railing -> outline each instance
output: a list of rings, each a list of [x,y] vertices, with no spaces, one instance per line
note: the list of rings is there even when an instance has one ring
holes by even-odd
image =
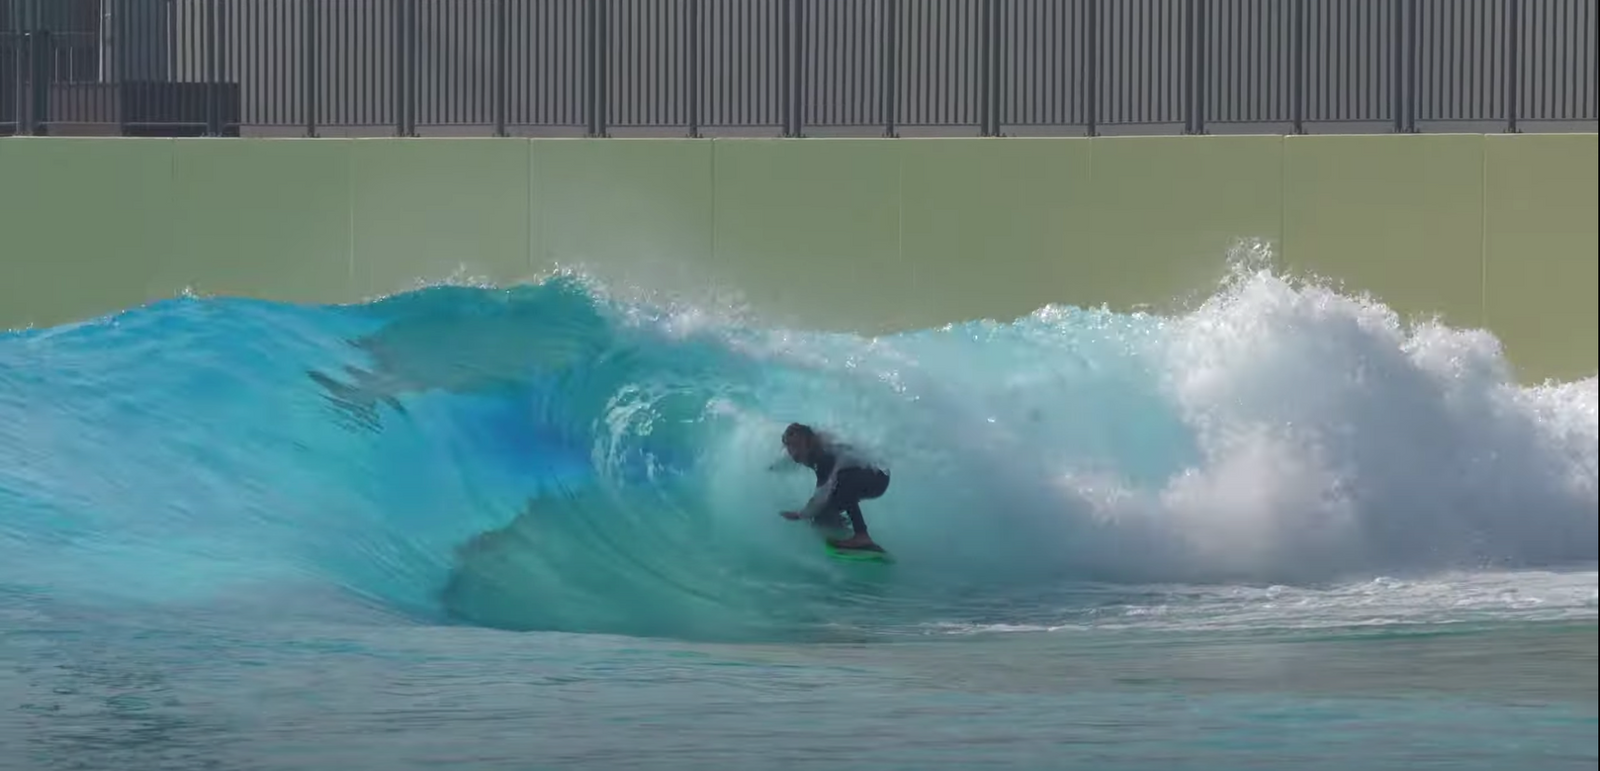
[[[1596,0],[0,0],[0,133],[210,135],[966,135],[1272,132],[1595,131]]]

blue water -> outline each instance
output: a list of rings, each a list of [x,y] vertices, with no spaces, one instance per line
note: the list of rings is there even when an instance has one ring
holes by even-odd
[[[35,769],[1330,769],[1593,769],[1597,762],[1597,381],[1518,386],[1489,334],[1401,321],[1380,304],[1244,268],[1193,311],[1168,317],[1051,307],[1019,320],[975,322],[875,338],[768,327],[730,310],[632,301],[574,275],[504,290],[442,285],[363,304],[319,307],[186,296],[78,324],[0,335],[0,768]],[[832,561],[803,527],[775,516],[809,495],[808,474],[769,470],[783,425],[805,420],[873,451],[892,468],[893,486],[865,512],[895,565]]]

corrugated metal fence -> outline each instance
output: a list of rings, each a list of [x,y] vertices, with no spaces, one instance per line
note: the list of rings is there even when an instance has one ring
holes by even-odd
[[[0,133],[171,135],[1005,135],[1150,133],[1596,130],[1596,0],[0,0]]]

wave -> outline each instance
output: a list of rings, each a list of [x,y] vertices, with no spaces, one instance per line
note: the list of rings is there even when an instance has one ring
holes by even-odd
[[[87,322],[0,337],[0,586],[90,604],[251,608],[274,614],[310,612],[328,597],[352,598],[385,617],[515,629],[743,639],[971,622],[971,608],[1062,606],[1086,585],[1211,584],[1303,585],[1459,570],[1592,566],[1597,558],[1597,380],[1518,386],[1491,334],[1403,320],[1380,303],[1244,265],[1194,310],[1169,316],[1052,306],[1011,322],[977,321],[878,337],[763,327],[730,314],[626,298],[575,274],[506,289],[441,285],[353,306],[301,306],[248,300],[181,297]],[[806,530],[775,515],[809,495],[808,474],[770,472],[782,426],[797,419],[836,433],[884,458],[894,479],[887,495],[864,506],[875,536],[898,556],[893,566],[832,562]]]

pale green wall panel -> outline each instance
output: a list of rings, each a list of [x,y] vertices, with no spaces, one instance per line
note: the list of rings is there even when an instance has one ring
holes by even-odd
[[[743,139],[715,141],[715,266],[719,286],[737,287],[764,318],[780,323],[805,323],[826,329],[883,329],[913,291],[900,258],[900,154],[904,148],[893,140],[850,139],[767,140]]]
[[[710,280],[704,268],[713,251],[712,143],[692,140],[558,139],[533,142],[534,263],[543,270],[553,265],[582,269],[623,288],[687,291]]]
[[[1097,304],[1102,294],[1082,280],[1081,261],[1092,258],[1090,247],[1091,228],[1090,140],[1026,139],[909,139],[901,141],[902,273],[909,281],[909,305],[894,321],[898,326],[921,327],[974,318],[1014,319],[1051,303]]]
[[[349,141],[285,140],[176,139],[174,186],[176,206],[174,258],[161,265],[165,279],[191,284],[202,293],[252,296],[298,302],[342,302],[358,297],[352,277]]]
[[[524,139],[464,139],[355,140],[350,147],[355,291],[364,296],[387,294],[449,279],[478,280],[511,283],[531,278],[534,270],[531,242],[530,159],[532,144]]]
[[[1483,324],[1482,279],[1483,210],[1482,135],[1404,135],[1400,136],[1293,136],[1285,138],[1284,232],[1282,246],[1286,265],[1344,281],[1348,288],[1370,292],[1405,316],[1437,313],[1450,324],[1473,327]]]
[[[1158,310],[1182,304],[1180,297],[1200,297],[1214,289],[1227,272],[1226,256],[1231,246],[1242,239],[1278,240],[1282,218],[1282,138],[1275,136],[1228,136],[1224,137],[1118,137],[1093,139],[1089,216],[1094,225],[1089,253],[1075,258],[1076,279],[1092,289],[1096,299],[1118,310],[1151,303]]]
[[[558,263],[587,267],[616,287],[639,288],[698,303],[742,295],[758,321],[872,333],[981,317],[1010,319],[1048,303],[1169,308],[1214,288],[1235,239],[1274,240],[1287,267],[1314,271],[1376,296],[1405,315],[1438,313],[1457,326],[1487,326],[1504,340],[1521,380],[1594,375],[1596,355],[1596,139],[1590,134],[881,140],[445,140],[0,139],[0,324],[58,324],[173,295],[183,289],[302,302],[348,302],[452,276],[518,281]]]
[[[1600,262],[1600,241],[1597,237],[1597,162],[1597,136],[1591,135],[1506,135],[1486,137],[1485,320],[1506,345],[1510,360],[1526,379],[1553,377],[1565,379],[1597,375],[1597,266]]]
[[[49,326],[173,296],[182,290],[182,282],[162,281],[159,268],[169,257],[172,245],[172,142],[159,140],[136,144],[116,139],[27,139],[0,140],[0,320],[7,326]]]

